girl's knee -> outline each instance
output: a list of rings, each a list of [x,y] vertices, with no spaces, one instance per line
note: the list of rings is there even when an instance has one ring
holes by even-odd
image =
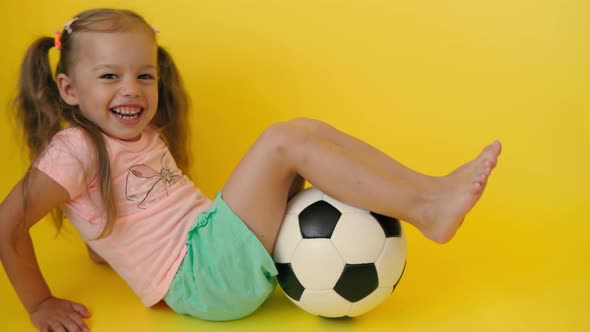
[[[266,150],[272,153],[276,153],[283,154],[288,147],[288,143],[290,139],[289,126],[286,122],[278,122],[272,124],[266,128],[258,138],[258,144],[262,146]]]
[[[299,125],[296,125],[290,121],[285,122],[277,122],[267,127],[261,135],[259,139],[265,147],[270,149],[271,151],[284,156],[292,156],[296,151],[300,150],[299,148],[309,143],[313,135],[311,131]]]
[[[289,123],[297,126],[302,127],[313,132],[316,132],[321,129],[321,127],[326,124],[316,119],[315,119],[303,117],[299,117],[289,120]]]
[[[334,129],[331,125],[323,121],[310,118],[300,117],[290,120],[289,122],[297,126],[304,128],[308,130],[312,133],[321,137],[324,137],[329,134],[330,131]]]
[[[277,146],[291,145],[296,142],[300,139],[305,135],[305,128],[295,125],[290,121],[286,122],[277,122],[272,124],[265,129],[260,138]]]

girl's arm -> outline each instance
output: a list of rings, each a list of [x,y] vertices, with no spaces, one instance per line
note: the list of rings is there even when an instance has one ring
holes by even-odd
[[[68,310],[77,312],[84,317],[88,316],[86,309],[81,306],[68,301],[57,299],[53,297],[47,284],[41,273],[34,251],[32,242],[29,232],[30,228],[54,208],[69,200],[69,194],[64,188],[44,173],[32,167],[29,174],[26,212],[24,205],[24,184],[23,179],[17,184],[0,205],[0,259],[12,285],[35,325],[39,328],[43,325],[53,325],[47,322],[55,320],[58,315],[68,314]]]
[[[97,264],[108,265],[108,263],[99,255],[89,246],[87,244],[87,248],[89,255],[89,256],[93,262]]]

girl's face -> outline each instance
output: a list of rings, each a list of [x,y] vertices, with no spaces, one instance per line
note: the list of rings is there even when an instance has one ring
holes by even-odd
[[[157,46],[152,36],[140,27],[123,32],[106,33],[100,32],[79,32],[75,38],[73,62],[69,76],[58,74],[57,81],[62,97],[69,105],[78,105],[82,114],[100,128],[105,134],[122,140],[133,141],[139,139],[143,130],[153,118],[157,110],[158,101]]]

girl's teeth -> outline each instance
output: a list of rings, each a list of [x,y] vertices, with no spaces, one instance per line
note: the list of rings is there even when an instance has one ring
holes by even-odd
[[[114,109],[115,112],[124,115],[131,115],[138,114],[141,110],[140,108],[124,107],[119,107]]]
[[[117,115],[120,117],[126,120],[130,120],[138,117],[137,113],[136,115],[131,116]]]
[[[141,108],[123,107],[118,107],[113,109],[113,114],[118,117],[124,120],[129,120],[136,119],[141,113]]]
[[[134,119],[138,117],[141,112],[141,109],[139,108],[124,107],[121,107],[113,109],[113,114],[123,119],[128,120]]]

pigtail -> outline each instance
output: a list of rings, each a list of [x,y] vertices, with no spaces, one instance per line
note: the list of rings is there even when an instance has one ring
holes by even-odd
[[[15,100],[15,107],[17,111],[17,117],[23,129],[26,142],[29,149],[30,160],[35,160],[56,133],[62,129],[62,107],[58,87],[52,76],[49,58],[49,51],[54,45],[54,39],[49,37],[41,37],[32,44],[27,51],[21,66],[18,88],[18,94]]]
[[[20,123],[29,152],[29,160],[35,160],[46,147],[54,135],[62,129],[62,107],[58,87],[52,76],[49,58],[49,51],[54,45],[54,39],[49,37],[41,37],[34,41],[28,49],[22,62],[18,85],[18,94],[14,101],[17,121]],[[28,185],[30,174],[30,167],[23,179],[23,211],[26,216],[28,208]],[[57,208],[51,211],[51,216],[58,230],[60,229],[63,222],[63,212]]]
[[[90,121],[77,112],[75,107],[65,104],[60,97],[58,86],[52,75],[49,59],[49,51],[54,45],[54,38],[42,37],[33,42],[27,51],[21,66],[17,97],[14,102],[18,120],[22,126],[31,161],[36,160],[50,142],[54,135],[62,129],[64,122],[69,122],[84,129],[96,150],[102,201],[106,215],[106,224],[98,239],[108,236],[112,231],[117,212],[111,185],[111,169],[107,149],[99,129]],[[63,220],[63,211],[57,207],[50,214],[58,230],[62,228]],[[63,40],[62,58],[58,65],[57,72],[63,72],[64,55],[69,49],[69,39]],[[23,195],[25,214],[27,206],[29,171],[24,178],[24,191]]]
[[[101,197],[105,214],[106,221],[105,226],[97,239],[105,238],[111,233],[114,227],[117,213],[117,209],[114,196],[112,192],[111,170],[110,161],[107,148],[101,133],[100,129],[89,120],[84,117],[81,114],[71,113],[72,118],[68,119],[71,123],[84,129],[90,139],[96,150],[97,163],[98,169],[98,175]]]
[[[189,177],[191,164],[189,146],[190,135],[188,122],[189,106],[189,99],[185,89],[179,72],[171,56],[164,48],[159,46],[158,51],[159,80],[158,85],[159,99],[158,110],[152,122],[156,127],[160,129],[161,134],[167,145],[179,168]]]

